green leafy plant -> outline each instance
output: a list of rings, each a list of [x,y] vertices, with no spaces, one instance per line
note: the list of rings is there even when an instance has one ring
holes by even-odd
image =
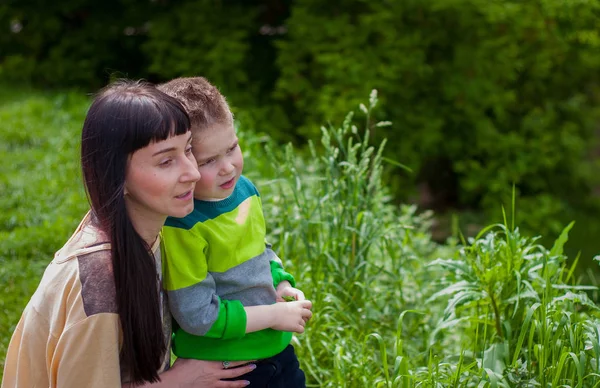
[[[438,328],[431,336],[431,341],[435,341],[439,330],[466,330],[477,334],[460,344],[485,369],[485,379],[504,386],[519,384],[555,384],[578,380],[581,387],[583,379],[595,382],[600,381],[588,357],[597,358],[597,350],[586,346],[586,338],[597,338],[587,325],[591,321],[598,322],[599,310],[583,291],[592,290],[596,287],[577,285],[573,276],[574,268],[567,265],[563,250],[573,223],[566,226],[550,251],[537,243],[535,239],[523,237],[514,225],[509,226],[505,218],[504,224],[490,225],[458,250],[454,258],[435,260],[431,265],[444,267],[448,274],[442,282],[448,285],[431,296],[429,301],[444,297],[449,298]]]

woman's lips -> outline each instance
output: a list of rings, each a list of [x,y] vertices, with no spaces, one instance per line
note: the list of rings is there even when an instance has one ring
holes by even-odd
[[[184,200],[190,200],[192,198],[193,194],[193,190],[191,190],[187,192],[178,196],[176,196],[177,199]]]

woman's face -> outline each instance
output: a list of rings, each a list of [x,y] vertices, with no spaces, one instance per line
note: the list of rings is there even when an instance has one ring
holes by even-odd
[[[146,222],[157,221],[164,222],[166,216],[183,217],[189,214],[193,209],[193,195],[195,183],[200,177],[195,159],[191,150],[191,131],[185,134],[173,136],[163,141],[156,142],[134,152],[130,157],[127,168],[125,182],[125,194],[126,204],[130,217]]]

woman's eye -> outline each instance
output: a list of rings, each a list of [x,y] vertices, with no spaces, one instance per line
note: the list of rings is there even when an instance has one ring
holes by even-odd
[[[166,167],[168,166],[172,163],[172,159],[167,159],[163,161],[158,164],[162,167]]]
[[[188,154],[192,153],[192,148],[190,145],[189,147],[185,149],[186,154]]]

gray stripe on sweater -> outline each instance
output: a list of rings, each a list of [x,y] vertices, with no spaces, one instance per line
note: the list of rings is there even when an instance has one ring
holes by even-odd
[[[270,304],[275,303],[276,297],[269,262],[277,258],[271,249],[266,249],[263,253],[241,264],[222,273],[212,272],[213,277],[217,285],[216,292],[222,299],[231,300],[240,300],[244,306],[250,306]]]
[[[272,304],[277,300],[273,284],[269,261],[276,258],[272,250],[266,249],[263,253],[241,264],[222,273],[214,272],[209,272],[202,282],[185,288],[168,292],[170,307],[174,317],[182,329],[191,334],[198,335],[205,335],[210,329],[218,317],[219,303],[217,296],[225,300],[238,300],[245,306]]]

